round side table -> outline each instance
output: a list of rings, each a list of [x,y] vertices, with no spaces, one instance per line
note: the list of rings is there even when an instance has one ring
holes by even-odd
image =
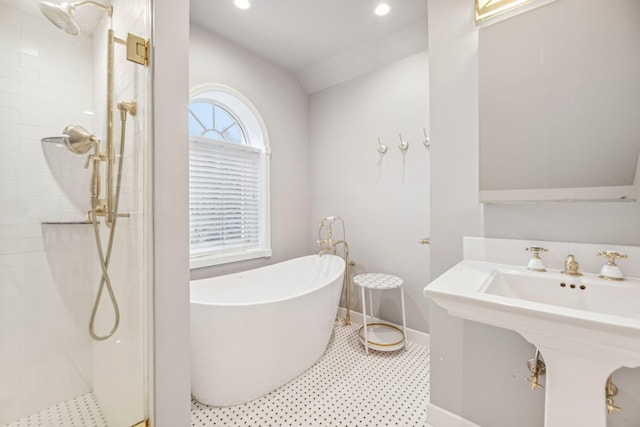
[[[354,283],[361,288],[363,311],[363,326],[359,332],[361,341],[365,348],[365,353],[368,354],[370,348],[379,351],[394,351],[402,348],[406,348],[406,324],[403,286],[403,280],[399,277],[387,274],[375,273],[359,274],[353,278]],[[371,312],[369,317],[373,320],[372,290],[388,290],[400,288],[401,307],[402,315],[402,329],[390,324],[369,322],[367,318],[367,307],[365,293],[366,288],[369,294],[369,303]]]

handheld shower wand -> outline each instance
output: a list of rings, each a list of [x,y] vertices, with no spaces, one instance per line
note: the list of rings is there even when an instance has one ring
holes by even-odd
[[[62,139],[69,150],[77,154],[86,154],[93,148],[93,153],[88,155],[85,167],[92,167],[90,180],[91,208],[87,215],[88,219],[93,225],[95,239],[101,271],[101,279],[92,310],[89,325],[89,332],[92,338],[98,341],[105,340],[113,335],[119,326],[120,318],[120,311],[109,273],[109,268],[113,247],[117,218],[129,214],[119,214],[119,205],[122,176],[126,129],[126,122],[128,114],[135,115],[136,109],[136,102],[121,102],[117,106],[120,111],[121,124],[122,123],[117,175],[115,186],[114,209],[113,220],[111,224],[106,253],[103,248],[99,227],[98,216],[106,216],[105,206],[101,203],[101,187],[100,164],[107,159],[106,153],[100,153],[100,140],[80,126],[67,126],[63,131]],[[106,288],[114,311],[114,321],[111,330],[102,336],[95,332],[95,320],[102,296]],[[107,186],[112,184],[108,181]]]

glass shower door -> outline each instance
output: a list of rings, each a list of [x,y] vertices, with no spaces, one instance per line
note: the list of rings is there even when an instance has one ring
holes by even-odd
[[[149,68],[126,60],[125,42],[129,32],[148,40],[150,33],[149,0],[114,0],[109,3],[80,2],[65,6],[32,0],[0,0],[0,426],[46,425],[55,426],[132,426],[148,417],[147,336],[150,284],[148,265],[150,230],[147,218],[149,121]],[[109,29],[114,36],[112,62],[109,55]],[[127,116],[122,139],[121,116]],[[110,237],[113,232],[112,249],[107,257]],[[110,164],[109,143],[113,148]]]

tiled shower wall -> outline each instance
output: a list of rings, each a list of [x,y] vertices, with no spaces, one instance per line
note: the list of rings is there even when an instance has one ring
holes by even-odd
[[[128,118],[127,124],[120,207],[120,212],[129,214],[129,218],[119,218],[116,228],[116,238],[110,271],[113,284],[120,306],[121,324],[115,335],[106,341],[93,343],[93,387],[96,398],[109,424],[115,426],[132,425],[146,418],[146,340],[144,324],[146,304],[144,285],[146,281],[144,235],[146,225],[144,193],[146,170],[149,166],[144,157],[150,153],[148,123],[145,118],[149,112],[148,77],[148,68],[126,60],[126,48],[116,43],[114,51],[114,109],[120,101],[137,102],[137,115]],[[149,39],[147,0],[117,0],[110,2],[113,6],[113,28],[116,38],[125,39],[128,32]],[[106,28],[108,22],[105,18],[94,34],[94,93],[96,117],[105,117],[106,101]],[[99,331],[105,332],[111,329],[112,315],[109,303],[105,299],[104,310],[100,310],[96,325]],[[120,117],[117,112],[114,116],[114,138],[116,150],[120,147]],[[105,134],[106,122],[102,120],[96,124],[100,133]],[[105,243],[108,236],[103,232]]]
[[[94,116],[87,114],[93,107],[91,38],[71,37],[49,24],[37,9],[37,3],[18,0],[1,0],[0,6],[0,425],[89,391],[92,385],[91,358],[91,343],[86,330],[96,273],[91,228],[86,225],[41,224],[53,221],[80,221],[85,215],[72,205],[57,185],[45,161],[40,142],[41,137],[57,135],[69,124],[78,124],[92,130]],[[71,154],[63,147],[53,147],[61,157],[56,160],[81,169],[84,157]]]

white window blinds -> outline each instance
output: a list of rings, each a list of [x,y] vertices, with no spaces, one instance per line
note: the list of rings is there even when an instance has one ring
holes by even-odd
[[[192,136],[190,140],[190,178],[189,182],[190,244],[191,257],[207,256],[232,251],[250,250],[260,248],[261,216],[260,150],[249,146],[219,141],[206,140]]]

